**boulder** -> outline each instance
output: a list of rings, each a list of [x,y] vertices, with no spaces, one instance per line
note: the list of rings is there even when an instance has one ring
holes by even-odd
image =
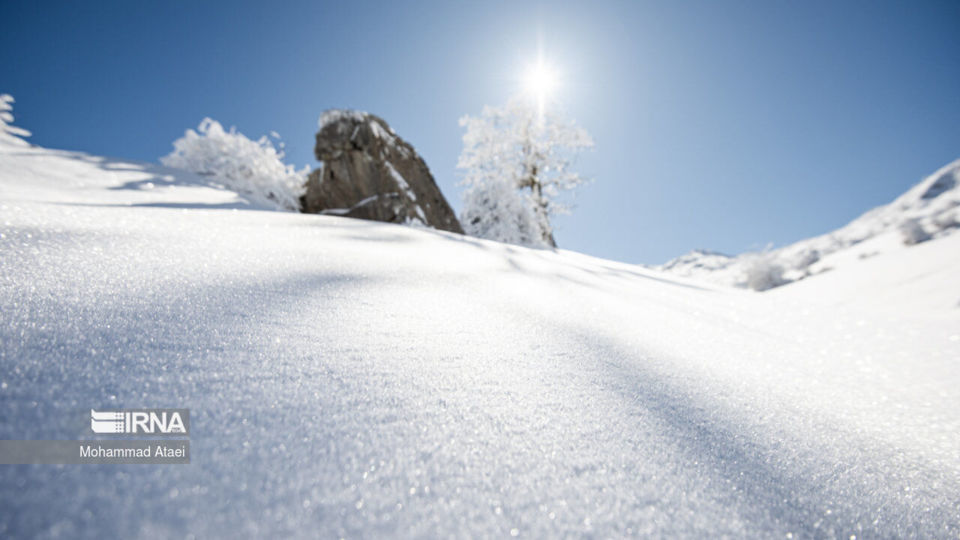
[[[383,222],[417,224],[462,234],[463,230],[452,209],[440,191],[426,164],[410,144],[399,137],[384,120],[372,114],[355,111],[332,110],[324,113],[320,119],[320,128],[316,137],[315,156],[324,164],[309,175],[305,193],[301,199],[302,212],[339,215]]]

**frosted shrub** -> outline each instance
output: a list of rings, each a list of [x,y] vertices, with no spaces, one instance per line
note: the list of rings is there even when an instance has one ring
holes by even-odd
[[[0,142],[11,145],[18,146],[25,146],[29,144],[21,138],[28,137],[32,134],[24,129],[10,125],[14,119],[12,112],[13,108],[14,98],[8,94],[0,94]]]
[[[906,220],[900,227],[900,230],[904,244],[908,245],[912,245],[920,243],[930,239],[930,236],[922,227],[916,219]]]
[[[820,260],[820,254],[818,250],[814,249],[805,249],[797,254],[795,258],[791,262],[791,267],[800,271],[805,271],[807,268]]]
[[[743,286],[757,291],[763,291],[777,287],[786,284],[788,281],[783,277],[784,269],[775,259],[773,255],[768,253],[761,253],[748,256],[745,261]]]
[[[299,211],[299,199],[304,191],[308,167],[298,170],[282,161],[284,155],[281,142],[279,150],[265,135],[254,142],[232,128],[228,132],[215,120],[206,117],[200,124],[197,131],[187,130],[184,136],[173,142],[174,151],[160,159],[164,165],[187,170],[213,179],[227,188],[249,197],[255,202],[285,210]]]

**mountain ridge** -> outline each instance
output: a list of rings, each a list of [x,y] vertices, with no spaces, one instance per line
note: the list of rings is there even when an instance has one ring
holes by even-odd
[[[952,235],[960,225],[960,158],[942,167],[913,186],[889,203],[870,209],[840,228],[775,249],[759,252],[749,252],[732,256],[708,250],[696,249],[651,268],[684,277],[707,281],[728,286],[764,290],[789,284],[831,270],[841,263],[849,264],[844,254],[853,253],[856,259],[866,259],[880,253]],[[899,243],[890,237],[899,237]]]

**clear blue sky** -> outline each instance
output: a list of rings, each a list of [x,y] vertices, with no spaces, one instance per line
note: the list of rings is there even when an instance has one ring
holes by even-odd
[[[207,115],[254,138],[276,129],[286,141],[289,163],[316,165],[311,152],[317,117],[325,108],[355,107],[380,114],[423,155],[451,203],[459,207],[457,159],[461,146],[460,115],[478,113],[484,104],[500,104],[516,91],[523,67],[536,59],[539,34],[547,56],[565,78],[558,96],[568,113],[594,136],[597,148],[577,162],[580,170],[596,181],[579,192],[575,214],[558,221],[560,247],[630,262],[657,263],[696,247],[732,252],[783,244],[833,229],[875,205],[886,203],[925,175],[960,156],[960,2],[787,1],[621,2],[435,2],[56,2],[5,0],[0,4],[0,91],[15,95],[16,124],[35,132],[32,141],[40,145],[152,161],[171,150],[171,142]]]

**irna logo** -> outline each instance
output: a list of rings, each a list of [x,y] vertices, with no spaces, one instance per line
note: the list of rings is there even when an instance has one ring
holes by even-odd
[[[189,411],[185,409],[144,409],[113,411],[96,411],[91,408],[91,428],[94,433],[103,434],[157,434],[188,435]]]

